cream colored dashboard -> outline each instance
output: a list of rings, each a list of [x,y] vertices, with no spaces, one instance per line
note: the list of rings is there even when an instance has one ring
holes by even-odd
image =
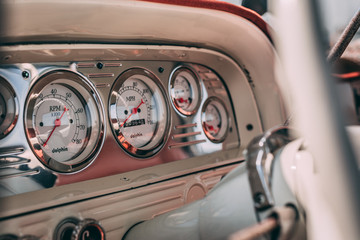
[[[192,174],[220,177],[243,159],[241,143],[262,131],[256,103],[244,71],[228,57],[217,52],[204,49],[168,46],[53,45],[39,46],[7,47],[2,51],[2,56],[10,56],[0,67],[1,76],[13,90],[16,111],[13,129],[0,140],[0,167],[1,198],[1,219],[10,219],[22,214],[94,198],[98,198],[134,188]],[[196,200],[210,189],[201,181],[184,201]],[[231,95],[240,95],[244,104],[236,103],[236,112]],[[134,135],[147,137],[134,141]],[[232,82],[233,89],[229,88],[226,82]],[[62,219],[56,218],[56,226]],[[152,128],[150,123],[159,125]],[[191,185],[185,190],[190,191]],[[102,227],[108,228],[103,222]]]
[[[14,113],[10,114],[11,124],[4,136],[0,135],[1,164],[0,236],[19,237],[32,236],[36,239],[61,239],[60,233],[72,234],[75,225],[83,226],[94,220],[103,229],[107,239],[120,239],[135,224],[204,197],[221,178],[237,165],[243,162],[243,151],[251,139],[268,129],[285,121],[286,114],[274,71],[277,59],[273,45],[260,29],[246,19],[222,11],[137,1],[97,0],[33,1],[6,1],[6,29],[1,37],[5,43],[0,48],[0,84],[7,82],[6,88],[12,88],[13,103]],[[205,125],[206,113],[215,113],[224,124]],[[126,90],[133,88],[141,85],[141,91],[127,96]],[[53,145],[64,140],[66,144],[79,143],[73,148]],[[138,131],[121,133],[120,129],[142,128]],[[53,164],[47,161],[57,154],[62,155]],[[65,78],[52,78],[59,73],[67,73]],[[162,123],[151,127],[155,116]],[[126,99],[139,101],[132,105],[126,105]],[[140,137],[141,141],[131,141],[132,137]],[[135,69],[137,74],[125,75]]]
[[[106,54],[99,61],[80,61],[74,60],[67,62],[59,56],[58,62],[53,62],[37,63],[22,63],[3,65],[0,71],[3,78],[14,88],[18,109],[17,123],[14,129],[2,139],[2,169],[0,173],[3,179],[21,178],[25,183],[35,179],[35,184],[29,183],[27,188],[20,188],[8,179],[3,185],[3,196],[17,194],[117,174],[170,162],[203,156],[216,152],[237,148],[241,145],[237,124],[228,90],[219,74],[209,68],[211,56],[219,58],[220,54],[195,50],[186,50],[181,57],[186,56],[190,52],[203,54],[204,60],[200,63],[188,58],[181,61],[172,57],[161,58],[161,54],[173,54],[174,50],[161,50],[156,54],[157,60],[124,59],[108,60]],[[253,102],[253,113],[239,113],[244,130],[251,132],[259,128],[255,102]],[[226,57],[222,56],[226,66],[234,79],[242,79],[246,85],[245,75]],[[115,52],[120,56],[129,50],[141,55],[149,50],[130,49],[108,49],[107,52]],[[253,100],[248,87],[243,87],[243,91],[239,93],[248,104]],[[89,51],[85,49],[63,49],[71,54],[74,51],[81,55]],[[39,50],[38,54],[47,52]]]

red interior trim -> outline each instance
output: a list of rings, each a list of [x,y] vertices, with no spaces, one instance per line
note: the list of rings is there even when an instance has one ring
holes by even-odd
[[[348,73],[336,74],[335,73],[332,75],[338,78],[345,79],[349,79],[356,78],[360,77],[360,71],[358,72],[352,72]]]
[[[213,0],[139,0],[142,1],[160,3],[174,5],[202,8],[217,10],[227,12],[244,18],[248,20],[257,26],[269,39],[272,44],[273,42],[269,31],[269,27],[266,22],[262,19],[260,15],[254,11],[244,7],[235,5],[230,3],[221,1]]]

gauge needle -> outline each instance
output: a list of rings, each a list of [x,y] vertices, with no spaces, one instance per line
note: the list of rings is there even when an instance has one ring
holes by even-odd
[[[70,110],[65,107],[67,106],[64,106],[64,110],[61,116],[59,116],[61,117],[55,120],[55,125],[47,139],[43,145],[44,148],[47,144],[47,143],[52,135],[55,129],[61,125],[61,119],[66,111]]]
[[[217,133],[219,130],[220,129],[216,129],[211,125],[205,124],[207,128],[211,131],[214,131],[215,133],[216,135]]]
[[[188,100],[187,99],[179,98],[177,99],[176,100],[180,103],[185,103],[183,102],[188,103]]]
[[[137,111],[142,104],[144,103],[143,99],[142,98],[140,104],[136,107],[132,109],[131,113],[121,125],[120,128],[123,127],[123,126],[127,121],[133,114],[137,113]]]

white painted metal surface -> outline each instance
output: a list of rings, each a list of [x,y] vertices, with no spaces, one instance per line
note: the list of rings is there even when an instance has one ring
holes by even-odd
[[[294,102],[295,121],[297,127],[306,140],[306,148],[309,153],[298,155],[296,179],[291,185],[298,184],[296,195],[299,195],[306,207],[308,238],[313,239],[358,239],[360,232],[358,225],[360,220],[359,207],[360,196],[359,191],[359,173],[346,136],[337,103],[332,79],[325,73],[324,60],[320,58],[320,48],[316,41],[317,33],[321,32],[316,27],[314,20],[314,6],[312,1],[301,1],[294,0],[290,1],[278,0],[276,5],[278,17],[279,30],[278,41],[283,64],[289,84],[290,89]]]
[[[130,227],[137,223],[154,217],[155,216],[172,210],[203,197],[208,191],[212,189],[217,182],[236,165],[233,165],[183,177],[138,188],[121,191],[95,198],[87,199],[52,208],[38,212],[29,213],[23,216],[19,216],[14,219],[12,218],[1,222],[0,234],[10,233],[21,236],[28,235],[33,235],[38,237],[42,240],[52,239],[53,233],[56,227],[64,218],[75,217],[79,219],[92,218],[97,220],[104,229],[106,233],[106,239],[110,240],[115,239],[120,239]]]

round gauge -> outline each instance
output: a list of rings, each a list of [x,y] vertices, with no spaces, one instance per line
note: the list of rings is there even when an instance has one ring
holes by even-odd
[[[211,141],[216,143],[221,142],[224,140],[228,131],[228,115],[226,109],[220,99],[214,97],[210,97],[204,104],[202,112],[202,123],[203,129],[206,135]]]
[[[118,142],[124,150],[134,156],[141,157],[148,157],[153,155],[161,149],[165,142],[165,136],[167,135],[169,119],[168,112],[168,105],[164,96],[164,92],[159,81],[154,74],[144,69],[138,68],[134,68],[128,70],[119,76],[112,88],[109,105],[111,124],[114,134]]]
[[[18,118],[17,102],[17,98],[13,89],[11,86],[4,78],[0,77],[0,139],[4,138],[8,133],[10,133],[13,128],[14,128]]]
[[[100,149],[103,142],[104,127],[103,122],[103,111],[98,108],[100,104],[99,98],[90,84],[82,77],[72,72],[63,70],[49,72],[44,75],[33,85],[27,98],[25,110],[25,125],[27,137],[31,147],[34,153],[41,162],[51,169],[56,171],[65,173],[78,171],[89,165],[95,157]]]
[[[169,90],[173,105],[179,112],[183,114],[188,116],[194,114],[197,110],[199,106],[200,102],[200,90],[199,81],[194,72],[188,67],[181,66],[176,68],[170,78]]]

